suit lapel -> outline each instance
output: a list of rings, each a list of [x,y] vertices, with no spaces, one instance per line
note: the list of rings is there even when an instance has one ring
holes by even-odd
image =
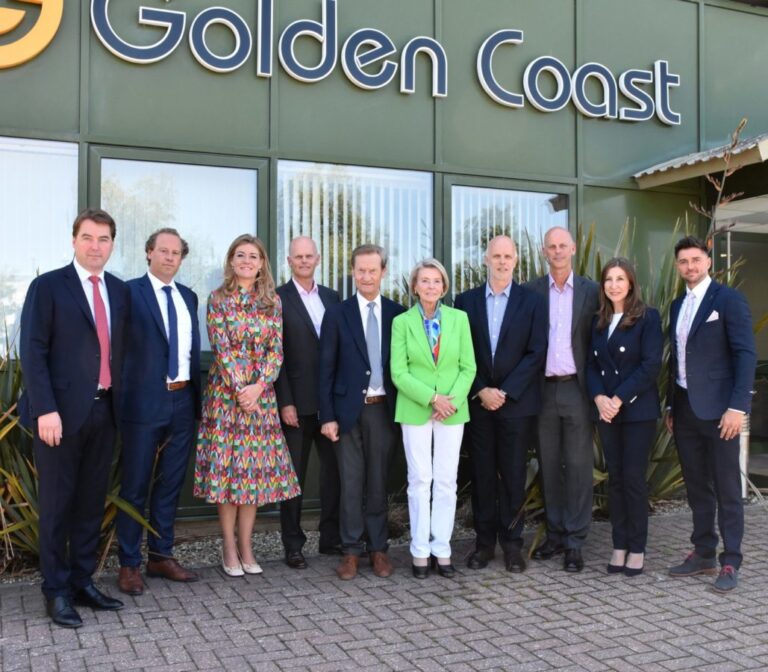
[[[85,294],[85,291],[73,263],[67,269],[65,273],[65,284],[71,293],[95,331],[95,324],[93,316]]]
[[[708,318],[712,311],[712,307],[716,295],[720,286],[714,281],[712,281],[705,294],[693,319],[688,335],[689,340],[693,336],[701,324]]]
[[[140,293],[163,338],[168,341],[167,335],[157,299],[150,280],[146,274],[139,279],[139,287]],[[190,313],[192,312],[190,308]]]
[[[109,296],[110,324],[111,334],[119,327],[118,316],[123,312],[122,294],[118,289],[118,280],[109,273],[105,272],[104,276]]]
[[[384,370],[388,369],[390,352],[391,338],[391,332],[392,322],[394,318],[394,303],[381,296],[381,303],[382,321],[381,332],[382,363]]]
[[[512,320],[512,316],[517,312],[518,305],[522,298],[522,291],[519,285],[513,281],[510,290],[509,296],[503,318],[498,337],[497,344],[502,342]],[[490,334],[489,336],[489,346],[490,344]]]
[[[415,306],[409,310],[408,319],[408,324],[412,339],[419,344],[418,349],[425,361],[430,361],[434,367],[434,360],[424,328],[421,314],[417,306]],[[441,331],[445,323],[441,324]]]
[[[317,333],[314,325],[306,307],[292,279],[286,283],[287,295],[293,306],[315,339],[317,340]]]
[[[583,280],[574,274],[574,290],[571,325],[571,333],[572,337],[575,336],[580,316],[581,316],[586,298],[586,293],[583,286]]]
[[[344,317],[353,339],[364,359],[369,365],[367,347],[357,296],[358,295],[354,294],[344,302],[343,311]]]

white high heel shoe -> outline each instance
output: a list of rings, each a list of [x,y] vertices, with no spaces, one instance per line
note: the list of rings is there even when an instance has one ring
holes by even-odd
[[[242,570],[245,572],[243,573],[252,575],[261,574],[263,571],[261,567],[258,562],[254,560],[251,564],[243,562],[241,557],[238,554],[241,564]]]
[[[222,561],[221,565],[223,570],[225,574],[231,577],[242,577],[245,573],[244,568],[239,561],[237,565],[230,567],[225,564],[223,550],[222,552]]]

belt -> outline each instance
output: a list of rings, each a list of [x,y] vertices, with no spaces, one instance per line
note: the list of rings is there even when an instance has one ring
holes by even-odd
[[[386,395],[378,395],[374,396],[368,396],[364,398],[364,404],[368,405],[384,403],[386,400]]]
[[[94,397],[95,400],[99,400],[104,399],[111,395],[111,388],[100,388],[99,390],[98,388]]]
[[[566,382],[577,379],[577,374],[569,374],[571,375],[555,376],[546,376],[545,379],[546,382]]]
[[[176,391],[186,388],[190,381],[178,381],[176,382],[171,382],[166,384],[168,391]]]

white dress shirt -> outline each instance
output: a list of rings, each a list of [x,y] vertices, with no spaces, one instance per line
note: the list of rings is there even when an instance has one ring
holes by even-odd
[[[173,280],[168,284],[172,289],[171,294],[177,316],[178,340],[178,376],[172,380],[167,377],[167,382],[190,381],[190,368],[192,341],[192,320],[185,302]],[[147,275],[152,286],[159,307],[167,337],[169,337],[169,331],[167,301],[167,297],[162,288],[167,285],[148,271]]]
[[[318,337],[320,337],[321,325],[325,310],[325,307],[319,295],[319,290],[317,284],[313,280],[313,285],[311,290],[307,291],[293,277],[292,280],[305,307],[310,317]]]
[[[111,338],[111,316],[109,298],[103,269],[99,274],[94,274],[84,268],[74,258],[73,265],[81,282],[95,325],[95,315],[93,295],[94,287],[89,278],[93,275],[97,275],[100,279],[99,286],[99,291],[105,308],[109,333]]]
[[[357,296],[364,333],[367,338],[367,325],[369,309],[368,306],[369,300],[364,298],[358,291]],[[374,312],[377,320],[379,335],[379,343],[383,346],[382,335],[382,322],[381,295],[379,295],[372,301],[375,303]],[[387,394],[384,387],[376,388],[369,387],[366,396],[378,396]],[[382,356],[382,367],[384,366]]]

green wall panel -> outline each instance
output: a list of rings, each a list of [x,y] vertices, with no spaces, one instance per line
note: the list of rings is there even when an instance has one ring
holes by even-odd
[[[628,220],[636,225],[631,255],[637,262],[637,269],[641,278],[645,280],[660,267],[660,255],[670,252],[679,236],[674,234],[674,226],[679,219],[684,223],[686,215],[692,222],[696,221],[689,206],[690,195],[658,192],[642,192],[634,190],[594,187],[585,187],[583,202],[583,223],[588,226],[594,223],[601,252],[607,258],[613,255],[623,227]]]
[[[585,118],[582,126],[583,174],[586,179],[627,179],[636,172],[667,159],[698,150],[697,92],[698,88],[697,4],[688,2],[664,0],[591,0],[582,3],[583,12],[579,37],[579,64],[594,61],[604,64],[617,76],[629,69],[653,70],[654,60],[668,60],[670,71],[681,76],[681,86],[671,89],[671,108],[683,116],[680,126],[668,126],[656,118],[643,122],[633,122]],[[620,95],[619,104],[627,104],[627,100]],[[648,90],[653,95],[652,85]]]
[[[15,134],[28,134],[33,137],[77,133],[79,122],[80,21],[80,10],[78,2],[66,2],[59,30],[50,45],[35,59],[14,68],[0,69],[0,131],[7,129]],[[10,3],[3,1],[0,5],[27,12],[21,25],[9,33],[0,37],[0,45],[17,41],[31,29],[39,14],[39,9],[33,5]]]
[[[517,45],[505,45],[498,48],[494,60],[494,71],[501,85],[514,92],[523,93],[523,73],[529,62],[542,55],[555,55],[571,70],[574,63],[574,0],[540,0],[536,2],[511,2],[507,0],[444,0],[442,7],[443,42],[449,50],[449,83],[448,98],[439,108],[442,157],[449,165],[521,176],[574,177],[576,173],[575,154],[575,110],[570,104],[559,112],[543,114],[527,103],[524,109],[505,107],[492,100],[481,87],[476,74],[476,58],[479,49],[487,37],[503,27],[524,31],[524,43]]]
[[[742,137],[749,137],[768,131],[768,90],[765,73],[768,68],[768,16],[757,16],[748,12],[732,11],[709,6],[705,10],[704,33],[704,107],[706,111],[703,126],[707,148],[725,143],[743,116],[748,116],[749,124]]]
[[[403,164],[432,163],[434,156],[434,103],[431,94],[431,69],[425,56],[419,56],[415,94],[404,95],[399,92],[400,71],[386,87],[373,91],[366,91],[352,84],[345,75],[340,62],[327,78],[317,83],[302,83],[286,74],[276,60],[278,107],[277,123],[280,152],[295,156],[337,158],[342,162]],[[431,0],[340,0],[339,5],[339,49],[352,32],[365,27],[381,30],[392,39],[399,52],[390,60],[398,60],[403,46],[412,38],[419,35],[434,36],[433,4]],[[320,20],[321,4],[320,0],[297,0],[289,2],[276,3],[277,23],[275,41],[289,23],[298,19]],[[301,38],[297,43],[296,56],[305,66],[313,66],[320,61],[319,42],[310,38]],[[373,64],[370,71],[374,72],[381,66]]]
[[[188,13],[185,38],[174,52],[164,60],[150,65],[133,64],[116,57],[105,48],[92,31],[88,106],[91,136],[102,141],[162,147],[200,149],[219,152],[252,153],[267,148],[269,135],[269,81],[256,76],[254,55],[237,71],[224,74],[213,73],[200,65],[193,57],[187,37],[190,24],[200,10],[211,6],[210,0],[187,0],[183,3],[160,3],[149,0],[124,0],[110,3],[109,14],[112,25],[123,39],[134,44],[152,44],[163,34],[161,29],[138,25],[137,21],[139,5],[163,7]],[[225,54],[232,50],[232,37],[222,26],[215,26],[208,31],[209,43],[216,53]],[[225,5],[241,14],[255,35],[256,2],[229,0]]]

